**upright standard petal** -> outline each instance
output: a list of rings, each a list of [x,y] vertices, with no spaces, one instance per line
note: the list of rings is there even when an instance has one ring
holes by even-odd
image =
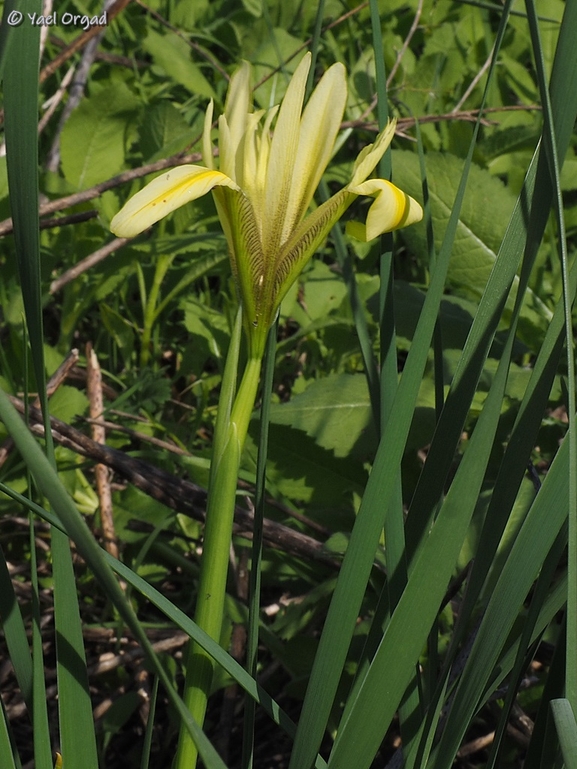
[[[282,241],[282,235],[285,216],[289,202],[293,171],[296,159],[300,134],[299,130],[307,78],[312,56],[308,52],[300,62],[289,84],[280,108],[270,148],[265,189],[265,197],[262,226],[263,230],[263,246],[273,259]]]
[[[290,196],[286,212],[282,236],[282,242],[286,241],[306,212],[334,150],[334,146],[343,116],[347,98],[347,92],[345,68],[341,63],[335,63],[324,75],[316,87],[307,104],[301,120],[299,142],[292,177]]]
[[[247,61],[243,61],[241,65],[234,73],[231,78],[227,93],[224,112],[230,133],[231,151],[233,156],[240,144],[246,130],[247,118],[252,106],[252,93],[251,86],[252,70],[251,66]],[[234,178],[232,173],[221,165],[221,170]]]
[[[134,237],[173,211],[191,201],[201,197],[216,186],[222,186],[237,190],[238,186],[223,173],[194,165],[183,165],[170,170],[156,178],[130,199],[111,221],[110,230],[119,237]]]
[[[203,161],[207,168],[212,169],[214,168],[213,148],[211,137],[214,104],[211,98],[205,115],[203,128],[202,147],[202,153]]]
[[[349,185],[347,189],[354,194],[372,196],[376,199],[368,211],[366,226],[356,222],[349,222],[347,226],[347,232],[358,240],[369,241],[380,235],[409,225],[421,220],[423,215],[423,211],[419,203],[390,182],[380,179],[372,179],[353,187]]]

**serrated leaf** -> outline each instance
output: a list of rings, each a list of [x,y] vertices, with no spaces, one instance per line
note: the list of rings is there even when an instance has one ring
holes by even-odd
[[[156,105],[148,112],[146,120],[140,130],[140,146],[144,157],[152,160],[161,150],[165,155],[174,154],[183,149],[191,139],[190,127],[177,108],[170,101],[164,101]]]
[[[358,443],[362,444],[363,453],[367,454],[367,448],[375,448],[376,436],[371,420],[372,416],[369,394],[365,376],[361,374],[343,374],[331,375],[315,381],[301,394],[294,397],[288,403],[271,406],[270,418],[272,423],[288,425],[305,432],[324,448],[333,451],[336,457],[345,457],[359,452]]]
[[[309,515],[314,507],[329,510],[324,523],[338,529],[350,525],[349,516],[353,492],[361,494],[366,482],[366,474],[360,462],[336,457],[332,452],[317,445],[314,440],[303,432],[287,426],[272,423],[270,427],[267,469],[267,487],[292,500],[309,503]],[[254,419],[250,427],[245,450],[245,464],[254,469],[256,461],[256,438],[258,426]],[[346,518],[344,521],[342,510],[346,508]]]
[[[88,188],[118,173],[124,167],[126,133],[138,107],[138,102],[126,85],[121,82],[105,88],[83,101],[72,113],[62,132],[60,149],[61,153],[62,170],[67,181],[79,189]]]
[[[448,282],[471,298],[480,299],[495,262],[515,201],[513,194],[486,170],[472,164],[448,272]],[[440,248],[462,173],[463,161],[454,155],[429,152],[426,159],[427,174],[436,250]],[[545,331],[552,316],[551,310],[528,288],[521,317],[521,329],[524,341],[533,345]],[[394,180],[404,191],[418,199],[422,198],[422,191],[418,156],[413,152],[396,150],[393,154]],[[428,254],[425,225],[422,221],[403,231],[403,238],[413,251],[426,260]],[[518,282],[516,278],[506,306],[508,311],[512,310]]]
[[[336,275],[327,265],[319,261],[314,261],[312,268],[306,274],[306,279],[304,283],[302,303],[295,303],[291,309],[291,316],[302,326],[306,327],[310,322],[321,318],[325,318],[341,304],[347,293],[347,288],[341,277]]]
[[[191,50],[179,36],[173,33],[162,35],[150,30],[142,46],[153,58],[154,62],[164,70],[168,77],[186,88],[191,94],[213,99],[217,98],[211,86],[198,67],[191,59]]]

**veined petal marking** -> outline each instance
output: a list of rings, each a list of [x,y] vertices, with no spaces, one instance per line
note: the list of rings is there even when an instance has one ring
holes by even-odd
[[[337,193],[311,213],[296,229],[293,236],[285,243],[276,261],[274,276],[274,312],[279,305],[286,293],[309,259],[327,237],[331,229],[356,197],[345,188]]]

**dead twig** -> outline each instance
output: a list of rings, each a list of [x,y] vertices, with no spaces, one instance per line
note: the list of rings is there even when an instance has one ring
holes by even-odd
[[[91,343],[86,344],[86,378],[92,429],[92,439],[99,444],[106,444],[106,430],[102,422],[102,416],[104,409],[102,387],[102,375],[98,359]],[[96,463],[94,470],[97,494],[99,499],[101,524],[105,550],[116,559],[119,555],[119,550],[115,532],[109,470],[104,463]]]
[[[185,154],[180,153],[169,158],[159,160],[140,168],[128,170],[90,188],[40,205],[38,215],[43,216],[99,197],[103,192],[155,172],[181,164],[198,162],[201,158],[201,153]],[[0,236],[11,233],[13,229],[12,218],[0,222]]]
[[[49,291],[50,294],[55,294],[62,288],[83,273],[101,261],[127,243],[130,240],[126,238],[116,238],[109,243],[86,257],[65,272],[51,283]]]
[[[91,38],[84,47],[81,60],[77,67],[69,92],[69,96],[60,116],[59,123],[45,162],[45,166],[48,171],[56,172],[60,164],[60,138],[63,130],[74,109],[78,106],[84,95],[89,72],[96,55],[97,49],[104,34],[106,27],[101,27],[98,33]],[[102,10],[105,15],[112,7],[112,0],[104,0]]]
[[[96,218],[99,212],[95,209],[76,213],[63,216],[44,219],[40,220],[39,225],[39,229],[49,229],[54,227],[58,227],[71,224],[76,224]]]
[[[51,427],[54,441],[94,461],[106,464],[135,486],[169,508],[204,523],[206,504],[206,491],[192,482],[177,477],[143,461],[129,456],[123,452],[97,443],[72,426],[51,416]],[[324,548],[323,544],[315,539],[269,519],[264,520],[264,539],[269,546],[308,560],[313,560],[334,569],[339,567],[339,563]],[[235,510],[235,535],[252,540],[253,517],[251,513],[237,506]],[[44,427],[39,409],[31,406],[29,412],[32,433],[44,438]],[[10,400],[20,413],[24,413],[24,402],[10,395]]]
[[[42,69],[39,76],[39,82],[42,83],[58,70],[60,66],[64,63],[80,50],[94,37],[106,30],[106,26],[94,25],[80,35],[74,40],[51,62]],[[131,0],[116,0],[110,7],[107,12],[107,20],[108,24],[129,4]]]

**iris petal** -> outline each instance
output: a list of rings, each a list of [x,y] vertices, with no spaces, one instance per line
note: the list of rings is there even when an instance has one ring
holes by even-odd
[[[349,186],[355,186],[365,181],[372,172],[389,146],[394,136],[396,125],[396,119],[388,122],[373,144],[369,145],[363,149],[356,159],[353,170],[353,175]]]
[[[110,230],[119,237],[134,237],[176,209],[204,195],[216,186],[223,186],[238,190],[238,186],[227,176],[221,172],[194,165],[184,165],[175,168],[156,178],[130,199],[122,209],[111,221]]]
[[[357,223],[351,223],[347,228],[348,233],[360,240],[369,241],[382,234],[398,228],[407,226],[421,220],[423,215],[423,211],[420,204],[389,181],[378,179],[371,179],[355,186],[349,185],[347,189],[354,194],[372,196],[376,198],[369,210],[366,223],[366,227],[363,232],[362,226]]]
[[[347,97],[347,91],[345,70],[342,64],[336,63],[326,72],[315,89],[304,110],[300,126],[299,144],[292,174],[292,184],[283,227],[282,242],[285,242],[294,230],[295,226],[305,214],[333,152],[335,142],[343,116]]]
[[[266,180],[263,219],[263,244],[268,253],[275,254],[281,244],[284,221],[289,201],[294,166],[296,161],[299,139],[299,130],[307,78],[312,56],[308,52],[300,62],[289,84],[280,108],[270,148]]]

